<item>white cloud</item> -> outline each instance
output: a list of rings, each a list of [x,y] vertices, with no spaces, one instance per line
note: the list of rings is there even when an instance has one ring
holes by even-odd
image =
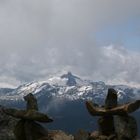
[[[115,1],[109,0],[59,0],[44,0],[40,1],[36,0],[6,0],[4,1],[0,1],[0,65],[0,82],[4,83],[17,84],[40,79],[46,77],[51,73],[61,70],[71,70],[85,77],[92,77],[97,80],[100,79],[106,81],[120,79],[127,82],[133,81],[135,83],[139,82],[138,75],[139,77],[139,68],[138,64],[139,56],[132,52],[128,52],[120,47],[98,47],[94,38],[95,34],[98,30],[107,25],[118,24],[132,17],[140,14],[140,0],[119,0]],[[7,79],[15,79],[11,82]],[[133,73],[136,73],[135,77]]]
[[[115,46],[111,45],[102,48],[102,58],[100,62],[99,60],[99,66],[95,75],[96,78],[96,74],[100,75],[100,78],[105,81],[112,84],[125,84],[134,86],[140,86],[139,81],[140,83],[140,78],[139,80],[140,74],[140,67],[139,63],[140,57],[140,52],[134,52],[126,50],[124,47],[120,46]],[[97,78],[98,80],[98,77]]]

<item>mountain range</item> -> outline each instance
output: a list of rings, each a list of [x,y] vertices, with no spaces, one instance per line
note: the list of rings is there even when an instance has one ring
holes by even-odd
[[[108,85],[101,81],[96,82],[91,80],[84,80],[81,78],[72,74],[73,73],[69,72],[68,73],[57,76],[52,76],[54,77],[49,78],[45,81],[36,81],[29,83],[21,85],[18,87],[14,89],[8,88],[0,88],[0,104],[9,107],[24,108],[26,107],[26,103],[24,102],[23,97],[29,93],[33,93],[34,95],[38,100],[39,109],[43,112],[47,113],[50,116],[55,120],[52,124],[47,124],[48,129],[60,129],[68,132],[71,133],[78,131],[78,129],[83,129],[89,131],[91,131],[97,129],[97,125],[96,121],[98,117],[94,117],[90,116],[85,106],[85,101],[90,100],[91,100],[95,103],[101,106],[104,105],[104,101],[106,97],[108,89],[109,88],[114,88],[117,92],[118,98],[118,102],[119,104],[123,104],[138,99],[140,99],[140,89],[131,87],[124,85]],[[138,123],[138,127],[140,127],[140,118],[139,120],[140,113],[140,109],[133,114],[136,118]]]

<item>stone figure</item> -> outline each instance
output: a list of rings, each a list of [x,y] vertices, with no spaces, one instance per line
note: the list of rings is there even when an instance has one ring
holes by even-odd
[[[54,121],[45,114],[38,112],[38,107],[36,98],[34,97],[32,93],[31,93],[24,97],[24,99],[27,103],[27,107],[26,110],[20,110],[9,108],[4,109],[4,111],[6,114],[16,118],[20,119],[16,126],[14,130],[14,135],[15,133],[16,140],[37,140],[43,137],[47,137],[48,133],[46,129],[41,126],[38,122],[48,123]]]
[[[99,135],[107,136],[107,137],[116,135],[115,139],[116,138],[118,138],[118,140],[129,139],[127,140],[132,140],[136,138],[137,134],[137,125],[135,120],[134,117],[128,115],[131,113],[135,111],[139,108],[140,108],[140,100],[134,101],[136,102],[129,103],[122,105],[118,105],[117,100],[117,92],[113,89],[109,88],[111,89],[108,89],[108,93],[106,98],[105,101],[105,106],[103,107],[94,106],[93,102],[89,101],[86,102],[86,106],[89,113],[93,116],[100,116],[99,120],[98,118],[99,131]]]

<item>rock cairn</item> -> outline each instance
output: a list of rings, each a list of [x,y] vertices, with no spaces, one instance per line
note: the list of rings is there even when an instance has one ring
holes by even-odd
[[[16,125],[14,130],[14,134],[16,138],[16,140],[37,140],[43,137],[47,137],[48,135],[48,134],[47,130],[38,123],[36,122],[40,122],[47,123],[54,121],[45,114],[38,112],[38,106],[36,98],[31,93],[24,97],[24,99],[27,103],[27,107],[26,110],[20,110],[9,108],[4,109],[4,111],[6,114],[16,118],[20,119]]]
[[[99,128],[98,133],[97,131],[92,133],[90,137],[91,140],[97,140],[95,139],[102,140],[135,140],[137,136],[137,125],[135,120],[134,117],[130,116],[129,113],[131,113],[135,111],[139,108],[140,108],[140,100],[136,100],[135,102],[129,103],[122,105],[118,105],[117,100],[117,92],[113,89],[108,89],[108,93],[106,98],[104,107],[95,106],[93,102],[89,101],[86,102],[86,106],[89,113],[93,116],[99,116],[98,122]]]

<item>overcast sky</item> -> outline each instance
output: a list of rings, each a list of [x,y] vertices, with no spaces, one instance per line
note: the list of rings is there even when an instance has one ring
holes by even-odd
[[[46,79],[51,74],[65,70],[70,71],[85,78],[89,78],[95,81],[99,81],[101,80],[108,83],[119,84],[140,85],[140,9],[140,0],[0,0],[0,87],[15,87],[21,84],[37,80]]]

